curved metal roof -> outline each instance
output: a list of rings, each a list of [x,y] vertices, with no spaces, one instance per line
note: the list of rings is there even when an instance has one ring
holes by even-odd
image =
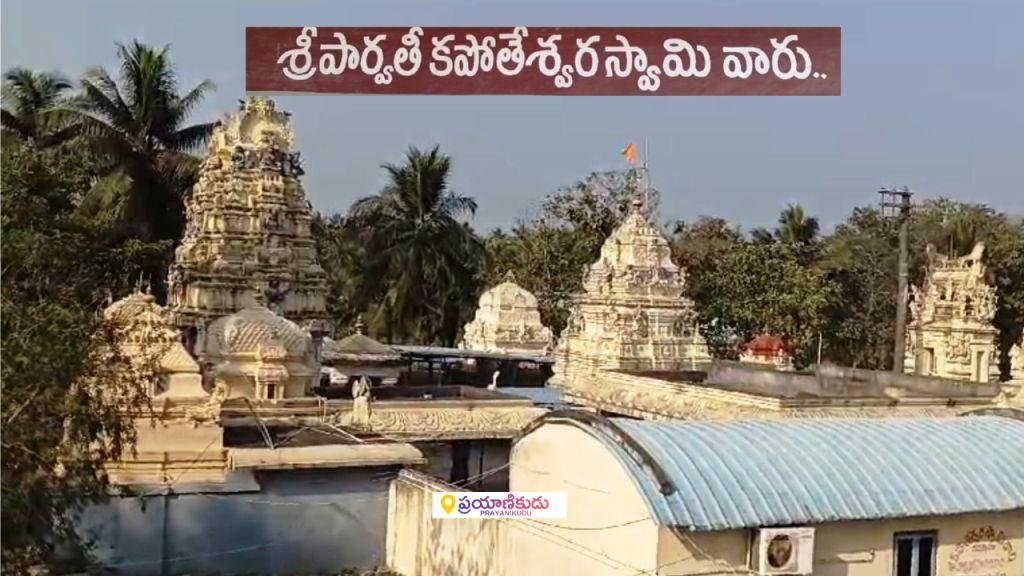
[[[615,453],[633,478],[659,524],[676,525],[696,532],[750,527],[951,514],[1024,508],[1024,422],[1010,418],[980,416],[936,419],[826,419],[816,420],[703,422],[687,421],[641,421],[622,418],[590,419],[590,429]]]

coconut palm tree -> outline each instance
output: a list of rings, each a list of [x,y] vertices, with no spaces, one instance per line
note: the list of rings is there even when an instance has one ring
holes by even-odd
[[[57,108],[65,99],[72,87],[71,82],[59,74],[38,72],[23,68],[14,68],[7,71],[3,76],[2,99],[3,107],[0,113],[0,122],[5,136],[10,136],[28,145],[38,148],[46,148],[60,143],[72,137],[73,131]]]
[[[375,292],[376,308],[373,321],[378,331],[394,342],[414,338],[421,342],[454,343],[460,320],[476,295],[477,276],[485,259],[484,245],[465,220],[475,212],[477,205],[473,199],[456,194],[448,186],[452,159],[435,148],[425,152],[413,147],[408,151],[404,163],[383,165],[390,180],[378,195],[361,199],[353,205],[351,223],[361,231],[368,258],[364,265],[362,285]]]
[[[185,124],[189,115],[213,87],[211,81],[203,81],[184,94],[179,94],[177,76],[168,56],[168,47],[154,48],[135,41],[128,45],[116,45],[121,67],[117,79],[102,67],[89,71],[81,81],[82,93],[72,108],[76,120],[102,157],[107,160],[110,170],[106,178],[95,186],[83,205],[84,211],[115,216],[132,234],[147,240],[177,238],[180,234],[183,222],[183,196],[193,182],[198,162],[190,153],[200,149],[216,123]]]
[[[820,227],[817,217],[807,217],[800,204],[794,205],[790,204],[781,212],[775,233],[776,237],[780,242],[799,245],[810,245],[817,240]]]

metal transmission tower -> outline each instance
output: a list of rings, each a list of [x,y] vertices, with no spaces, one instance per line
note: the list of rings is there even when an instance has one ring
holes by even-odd
[[[899,227],[898,280],[897,307],[895,333],[893,365],[892,372],[902,373],[904,364],[906,331],[906,318],[909,296],[908,248],[909,218],[911,211],[911,199],[912,193],[907,186],[900,188],[883,188],[879,190],[881,213],[883,217],[895,220]]]

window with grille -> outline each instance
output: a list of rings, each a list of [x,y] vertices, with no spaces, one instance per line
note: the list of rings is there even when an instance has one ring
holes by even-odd
[[[894,537],[894,576],[935,576],[934,568],[936,532],[915,532],[913,533],[896,533]]]

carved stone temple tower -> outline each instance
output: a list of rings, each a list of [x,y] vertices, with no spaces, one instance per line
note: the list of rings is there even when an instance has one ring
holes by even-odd
[[[463,340],[461,344],[463,348],[511,354],[538,355],[546,355],[550,353],[553,339],[550,329],[542,324],[537,299],[534,295],[517,284],[510,270],[501,283],[484,292],[479,299],[479,305],[473,320],[465,325]]]
[[[711,360],[706,345],[697,328],[694,303],[683,295],[686,273],[672,262],[668,242],[644,216],[638,199],[623,223],[603,243],[599,260],[588,268],[583,281],[584,292],[574,296],[567,325],[556,348],[553,385],[568,387],[584,386],[598,370],[656,371],[674,371],[691,369]]]
[[[928,249],[929,269],[922,290],[914,286],[911,306],[912,320],[908,328],[907,353],[904,368],[906,372],[980,382],[998,381],[998,358],[995,340],[997,332],[992,323],[996,305],[995,289],[986,283],[985,267],[982,261],[985,246],[979,242],[968,256],[948,257],[936,254],[930,245]]]
[[[293,136],[288,113],[277,110],[270,99],[247,98],[238,111],[228,116],[212,135],[207,156],[186,207],[186,230],[169,271],[169,306],[179,327],[202,329],[213,320],[246,308],[263,299],[273,311],[316,333],[326,330],[325,293],[325,273],[316,260],[315,245],[310,233],[311,209],[299,179],[303,173],[298,152],[293,151]]]

